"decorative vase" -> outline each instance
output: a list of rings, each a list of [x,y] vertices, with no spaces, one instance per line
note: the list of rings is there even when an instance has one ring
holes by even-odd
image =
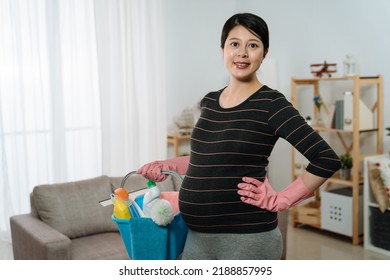
[[[325,127],[325,123],[322,118],[321,113],[321,111],[319,107],[318,109],[318,113],[314,120],[313,121],[312,125],[315,127]]]
[[[340,179],[347,180],[349,180],[351,177],[351,169],[342,168],[342,170],[341,168],[339,172],[340,178]]]
[[[353,56],[349,55],[348,54],[343,62],[344,68],[344,75],[347,76],[353,76],[357,74],[357,67],[356,60]]]

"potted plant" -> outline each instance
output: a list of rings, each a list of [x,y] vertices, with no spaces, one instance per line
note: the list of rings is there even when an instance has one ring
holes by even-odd
[[[324,103],[323,102],[321,96],[315,96],[313,99],[315,106],[317,110],[317,114],[315,120],[313,121],[313,125],[317,127],[324,127],[325,125],[325,124],[322,118],[321,112],[321,108]]]
[[[346,153],[348,154],[343,154],[339,156],[339,157],[341,164],[340,174],[340,178],[345,180],[349,180],[351,175],[351,169],[353,166],[353,160],[350,154]]]
[[[309,126],[310,125],[312,124],[312,120],[310,115],[307,115],[305,119]]]

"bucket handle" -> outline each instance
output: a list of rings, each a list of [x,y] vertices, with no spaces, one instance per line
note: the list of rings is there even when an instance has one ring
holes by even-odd
[[[181,181],[183,181],[183,177],[179,174],[173,171],[169,170],[163,170],[162,173],[167,175],[171,175],[177,178]],[[135,174],[138,174],[137,171],[132,171],[125,175],[121,182],[120,188],[124,188],[125,183],[127,179],[131,176]]]

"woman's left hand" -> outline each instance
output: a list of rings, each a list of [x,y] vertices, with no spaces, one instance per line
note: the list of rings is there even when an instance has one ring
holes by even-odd
[[[270,184],[268,178],[265,178],[264,182],[248,177],[243,177],[243,183],[238,183],[238,194],[241,195],[241,200],[244,202],[272,212],[276,212],[285,210],[307,198],[312,197],[314,194],[304,183],[301,177],[299,177],[280,192],[275,192]]]
[[[241,197],[241,200],[246,203],[274,212],[278,212],[278,202],[277,204],[278,197],[278,193],[274,191],[267,178],[262,182],[253,178],[247,177],[243,177],[243,183],[238,183],[238,189],[239,187],[238,193]]]

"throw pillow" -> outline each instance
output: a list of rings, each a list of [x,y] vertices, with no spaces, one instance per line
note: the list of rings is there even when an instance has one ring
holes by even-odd
[[[381,172],[378,167],[378,164],[369,161],[368,163],[369,181],[370,187],[374,196],[374,197],[378,204],[381,212],[384,213],[389,206],[390,208],[390,200],[383,180],[381,176]]]

